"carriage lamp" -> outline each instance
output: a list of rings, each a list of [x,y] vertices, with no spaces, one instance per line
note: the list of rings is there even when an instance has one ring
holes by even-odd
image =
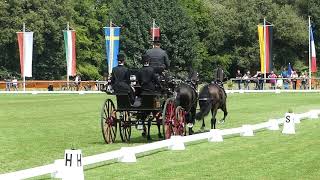
[[[135,86],[137,83],[136,76],[134,75],[130,75],[130,82],[131,86]]]
[[[160,108],[160,99],[159,98],[155,98],[154,101],[154,107],[156,108]]]
[[[143,122],[141,120],[137,120],[139,121],[136,121],[136,129],[139,130],[143,130]]]

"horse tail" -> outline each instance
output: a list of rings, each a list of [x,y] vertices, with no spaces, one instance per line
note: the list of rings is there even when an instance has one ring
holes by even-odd
[[[205,103],[206,105],[205,107],[201,107],[201,104],[200,107],[200,112],[196,113],[195,117],[197,120],[201,120],[202,119],[209,114],[210,111],[212,107],[212,103],[208,102],[209,103]],[[208,101],[210,100],[205,100]]]
[[[206,85],[200,90],[199,95],[199,100],[200,112],[196,113],[195,118],[198,120],[200,120],[204,118],[205,115],[206,117],[209,113],[212,107],[212,104],[210,98],[211,96],[209,92],[209,88],[208,85]],[[202,99],[204,98],[209,98],[207,99]]]

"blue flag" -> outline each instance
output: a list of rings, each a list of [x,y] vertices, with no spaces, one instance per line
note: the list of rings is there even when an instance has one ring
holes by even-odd
[[[120,36],[120,27],[104,27],[105,33],[106,46],[106,50],[108,69],[108,73],[111,74],[112,70],[112,68],[117,66],[118,65],[117,56],[119,52],[120,42],[119,38]]]
[[[288,76],[290,77],[292,73],[292,68],[290,63],[289,62],[288,69]]]

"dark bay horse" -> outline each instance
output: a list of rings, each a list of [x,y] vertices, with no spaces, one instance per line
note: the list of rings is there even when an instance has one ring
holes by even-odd
[[[204,121],[204,117],[208,115],[208,114],[211,109],[211,116],[212,114],[211,123],[211,129],[216,128],[216,119],[215,117],[217,113],[217,110],[220,109],[224,112],[224,116],[222,120],[221,119],[222,124],[224,122],[227,115],[228,114],[226,106],[226,99],[227,97],[225,92],[218,84],[212,83],[207,85],[206,85],[200,90],[199,97],[199,102],[200,110],[201,111],[196,114],[196,119],[199,120],[203,119],[202,127],[203,129],[205,125]]]
[[[190,124],[189,129],[189,135],[193,134],[193,132],[192,127],[195,122],[195,118],[197,105],[198,96],[197,89],[197,85],[199,80],[198,78],[198,74],[195,70],[189,74],[188,80],[184,83],[181,83],[175,90],[177,94],[176,99],[176,106],[180,106],[185,110],[186,114],[185,119],[186,117],[186,123]]]
[[[176,102],[176,106],[180,106],[185,110],[186,114],[185,116],[187,125],[188,124],[192,124],[193,125],[189,126],[189,135],[193,134],[193,132],[192,127],[195,122],[196,109],[197,105],[197,92],[195,88],[191,85],[182,83],[178,88],[176,92],[177,92]]]

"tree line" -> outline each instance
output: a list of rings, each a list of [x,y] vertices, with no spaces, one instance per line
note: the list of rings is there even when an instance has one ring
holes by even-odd
[[[26,22],[26,27],[34,32],[33,73],[33,79],[66,79],[66,63],[63,42],[62,30],[66,29],[67,21],[77,33],[76,45],[77,53],[77,72],[86,80],[101,80],[107,69],[106,63],[105,40],[103,32],[103,27],[108,25],[111,20],[117,25],[122,26],[120,40],[121,51],[127,55],[127,63],[132,69],[140,65],[140,57],[148,49],[152,47],[150,33],[153,18],[161,29],[161,45],[168,53],[171,63],[170,70],[182,76],[192,68],[198,71],[202,80],[209,81],[213,78],[213,70],[218,66],[223,67],[229,77],[234,77],[237,69],[254,72],[260,70],[259,47],[257,29],[257,25],[262,23],[264,17],[274,25],[273,59],[275,72],[279,71],[290,62],[296,70],[301,71],[308,69],[308,16],[311,16],[315,33],[316,52],[320,51],[318,34],[320,21],[320,2],[316,0],[138,0],[12,0],[0,1],[0,77],[9,74],[18,76],[20,72],[19,55],[16,32],[22,30],[22,24]]]

